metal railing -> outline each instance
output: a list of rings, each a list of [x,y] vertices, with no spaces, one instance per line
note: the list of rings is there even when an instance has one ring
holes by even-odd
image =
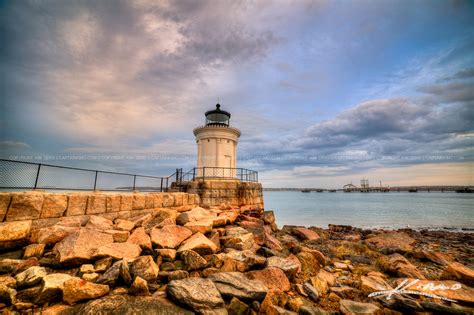
[[[238,179],[243,182],[258,182],[258,172],[242,168],[231,168],[209,167],[194,168],[184,173],[181,169],[176,169],[176,172],[169,176],[162,177],[113,172],[79,168],[54,165],[39,163],[0,159],[0,189],[9,190],[39,189],[50,190],[81,190],[88,191],[92,190],[113,191],[131,191],[135,190],[146,191],[168,191],[173,181],[180,186],[185,182],[196,180],[217,179]]]
[[[164,177],[151,176],[123,173],[96,170],[62,166],[39,163],[0,159],[0,189],[36,189],[59,190],[87,190],[120,191],[130,191],[134,190],[149,191],[167,191],[170,183],[170,176]]]
[[[212,167],[202,167],[198,168],[193,168],[185,173],[181,173],[179,178],[181,182],[184,182],[196,180],[217,179],[237,179],[243,182],[258,182],[258,172],[256,171],[243,168]]]

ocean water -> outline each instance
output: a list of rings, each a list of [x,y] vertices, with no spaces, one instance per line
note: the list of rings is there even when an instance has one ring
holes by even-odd
[[[330,224],[341,224],[364,228],[381,228],[390,229],[407,228],[420,229],[424,228],[433,229],[470,229],[474,229],[474,194],[463,194],[452,192],[424,192],[412,193],[404,192],[372,193],[316,192],[304,193],[297,191],[264,191],[265,210],[274,210],[278,226],[289,225],[315,226],[325,228]]]

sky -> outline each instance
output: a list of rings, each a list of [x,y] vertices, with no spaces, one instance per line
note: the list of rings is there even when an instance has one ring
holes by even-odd
[[[368,178],[371,184],[398,185],[474,185],[474,1],[373,1],[339,1],[151,1],[143,0],[59,1],[0,1],[0,110],[0,157],[19,160],[149,175],[167,176],[177,168],[189,169],[195,166],[197,150],[192,129],[204,123],[204,111],[214,108],[217,101],[232,114],[231,124],[243,131],[238,146],[238,166],[257,170],[264,187],[314,187],[339,188],[350,182],[358,184],[361,178]]]

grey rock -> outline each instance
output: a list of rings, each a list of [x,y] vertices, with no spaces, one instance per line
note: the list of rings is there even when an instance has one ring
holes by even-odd
[[[224,302],[218,290],[212,280],[201,278],[188,278],[180,280],[174,280],[169,283],[167,287],[167,292],[174,300],[187,305],[196,311],[201,312],[224,307]]]
[[[290,278],[295,276],[300,266],[295,262],[281,257],[275,256],[274,256],[267,259],[267,267],[276,267],[282,270]]]
[[[268,289],[261,281],[257,280],[251,280],[242,273],[238,272],[224,272],[220,273],[211,274],[209,277],[215,284],[220,293],[224,296],[229,298],[235,297],[242,300],[255,300],[262,301],[265,297],[267,293]]]
[[[195,270],[203,268],[206,266],[207,262],[203,257],[194,251],[192,250],[186,250],[181,252],[180,251],[180,256],[183,261],[185,269],[188,270]]]
[[[41,282],[42,278],[47,275],[46,269],[44,267],[34,266],[16,275],[15,278],[16,279],[18,288],[28,287],[33,286]]]
[[[304,291],[309,297],[315,301],[318,301],[319,297],[318,291],[309,283],[307,282],[303,284],[303,289]]]

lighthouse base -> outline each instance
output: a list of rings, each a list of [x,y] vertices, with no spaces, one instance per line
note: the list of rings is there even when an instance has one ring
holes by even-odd
[[[201,206],[206,207],[226,205],[234,207],[240,207],[245,206],[249,208],[249,210],[264,210],[264,205],[262,185],[260,183],[252,182],[241,182],[240,180],[232,179],[207,179],[205,180],[195,180],[186,183],[184,190],[188,193],[197,194],[200,196]]]

